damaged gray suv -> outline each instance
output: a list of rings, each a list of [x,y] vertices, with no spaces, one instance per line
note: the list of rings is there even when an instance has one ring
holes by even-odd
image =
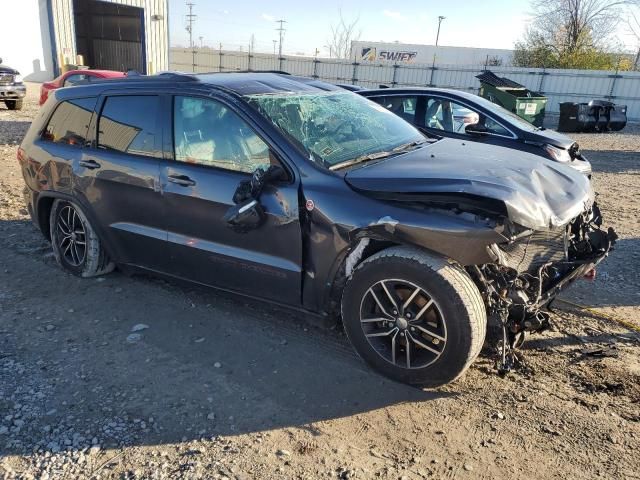
[[[503,363],[525,333],[543,330],[549,321],[543,310],[559,291],[594,268],[609,252],[617,235],[601,228],[602,221],[588,178],[572,169],[519,151],[449,139],[431,140],[386,109],[358,95],[316,80],[272,73],[227,73],[195,75],[173,74],[122,79],[54,91],[31,126],[17,154],[26,183],[25,200],[34,222],[51,242],[56,260],[67,271],[85,278],[110,272],[114,267],[181,278],[319,314],[340,316],[353,347],[371,367],[393,379],[415,385],[438,386],[458,378],[474,360],[483,346],[488,318],[504,328]]]

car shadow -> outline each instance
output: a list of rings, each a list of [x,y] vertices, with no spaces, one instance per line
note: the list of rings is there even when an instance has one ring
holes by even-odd
[[[0,410],[13,417],[0,421],[7,428],[9,441],[0,441],[0,456],[37,451],[54,451],[59,448],[81,449],[94,437],[104,447],[177,443],[205,437],[236,435],[287,427],[303,429],[314,435],[322,435],[322,422],[409,402],[422,403],[457,395],[455,386],[444,391],[425,391],[390,381],[369,370],[353,352],[341,330],[326,320],[230,294],[179,282],[141,276],[128,277],[119,272],[97,279],[80,279],[60,271],[40,234],[26,221],[0,222],[2,232],[15,232],[0,239],[0,310],[0,383],[5,394],[0,396]],[[76,446],[74,438],[82,438]]]

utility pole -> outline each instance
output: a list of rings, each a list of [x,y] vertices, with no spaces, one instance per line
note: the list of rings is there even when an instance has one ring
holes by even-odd
[[[436,40],[435,45],[437,48],[438,44],[441,22],[447,17],[443,16],[439,16],[438,19],[438,26]]]
[[[282,57],[283,37],[286,30],[283,26],[284,23],[287,23],[286,20],[280,19],[282,20],[277,20],[276,23],[279,23],[280,27],[275,30],[279,32],[279,47],[278,54],[279,52],[279,57]]]
[[[325,48],[329,50],[329,58],[332,58],[333,49],[331,45],[324,45],[324,49]]]
[[[277,40],[272,40],[273,44],[273,54],[275,57],[276,53],[276,50]]]
[[[193,8],[196,3],[188,2],[185,4],[189,7],[189,12],[186,16],[186,20],[187,24],[186,29],[189,34],[189,45],[192,51],[192,71],[195,72],[196,61],[195,63],[196,52],[194,47],[193,36],[193,25],[195,22],[197,16],[193,12]]]
[[[200,44],[200,48],[203,48],[203,38],[204,38],[203,36],[199,36]]]

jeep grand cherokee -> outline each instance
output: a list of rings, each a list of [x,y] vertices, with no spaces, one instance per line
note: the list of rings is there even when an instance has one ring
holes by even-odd
[[[65,270],[84,278],[107,273],[116,265],[125,270],[157,272],[321,314],[339,314],[354,348],[374,369],[400,382],[430,386],[445,384],[460,376],[480,352],[488,318],[497,320],[511,346],[526,332],[545,328],[543,308],[563,288],[589,271],[608,254],[616,233],[600,229],[601,219],[588,178],[569,167],[514,150],[450,139],[431,140],[383,107],[356,94],[316,80],[270,73],[226,73],[196,75],[171,74],[116,80],[54,91],[17,151],[26,184],[25,199],[32,218],[51,242],[56,259]]]

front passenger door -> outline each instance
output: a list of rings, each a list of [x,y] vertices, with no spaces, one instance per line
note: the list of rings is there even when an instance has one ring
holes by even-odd
[[[297,181],[292,174],[289,181],[266,185],[259,199],[266,212],[266,219],[262,225],[248,231],[234,231],[223,218],[229,209],[235,205],[232,199],[240,182],[249,179],[256,169],[280,163],[277,155],[249,123],[222,101],[206,98],[176,95],[168,108],[173,110],[171,150],[162,171],[163,192],[171,274],[226,289],[291,304],[300,304],[302,247],[298,207],[298,192]]]

